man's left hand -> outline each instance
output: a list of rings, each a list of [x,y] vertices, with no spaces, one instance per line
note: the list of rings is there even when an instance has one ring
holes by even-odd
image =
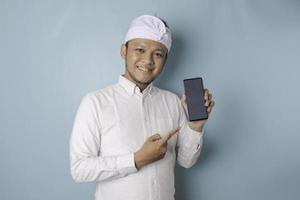
[[[215,104],[215,101],[213,101],[212,96],[208,89],[204,89],[204,93],[205,105],[208,115],[209,116]],[[206,120],[201,120],[193,121],[189,122],[189,127],[193,130],[198,132],[202,132],[202,130],[208,119],[204,119]],[[187,114],[187,106],[186,99],[186,95],[183,94],[181,98],[181,102],[185,110]]]

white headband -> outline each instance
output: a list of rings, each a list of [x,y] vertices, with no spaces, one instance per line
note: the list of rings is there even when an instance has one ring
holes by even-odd
[[[130,40],[137,38],[148,39],[156,41],[161,43],[168,49],[168,53],[170,51],[172,40],[170,31],[160,19],[154,16],[148,15],[143,15],[136,18],[132,21],[130,25],[124,41],[124,44]]]

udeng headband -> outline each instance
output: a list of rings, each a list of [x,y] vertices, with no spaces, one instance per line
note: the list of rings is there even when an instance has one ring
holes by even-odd
[[[170,31],[160,19],[154,16],[148,15],[143,15],[136,18],[132,21],[130,25],[124,41],[124,44],[130,40],[138,38],[147,39],[153,40],[161,43],[168,49],[168,53],[170,51],[172,40]]]

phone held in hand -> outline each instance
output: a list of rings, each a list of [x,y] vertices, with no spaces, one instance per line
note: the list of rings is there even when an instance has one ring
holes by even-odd
[[[205,103],[204,94],[204,90],[203,81],[201,77],[197,77],[197,78],[184,79],[183,81],[187,104],[189,121],[193,121],[200,120],[208,119],[208,114],[206,110]]]

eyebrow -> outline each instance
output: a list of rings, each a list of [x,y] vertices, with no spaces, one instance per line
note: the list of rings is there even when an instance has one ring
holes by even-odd
[[[136,47],[139,47],[137,46],[145,48],[147,47],[143,44],[132,44]],[[161,52],[165,53],[165,50],[161,48],[154,49],[157,51],[161,51]]]

